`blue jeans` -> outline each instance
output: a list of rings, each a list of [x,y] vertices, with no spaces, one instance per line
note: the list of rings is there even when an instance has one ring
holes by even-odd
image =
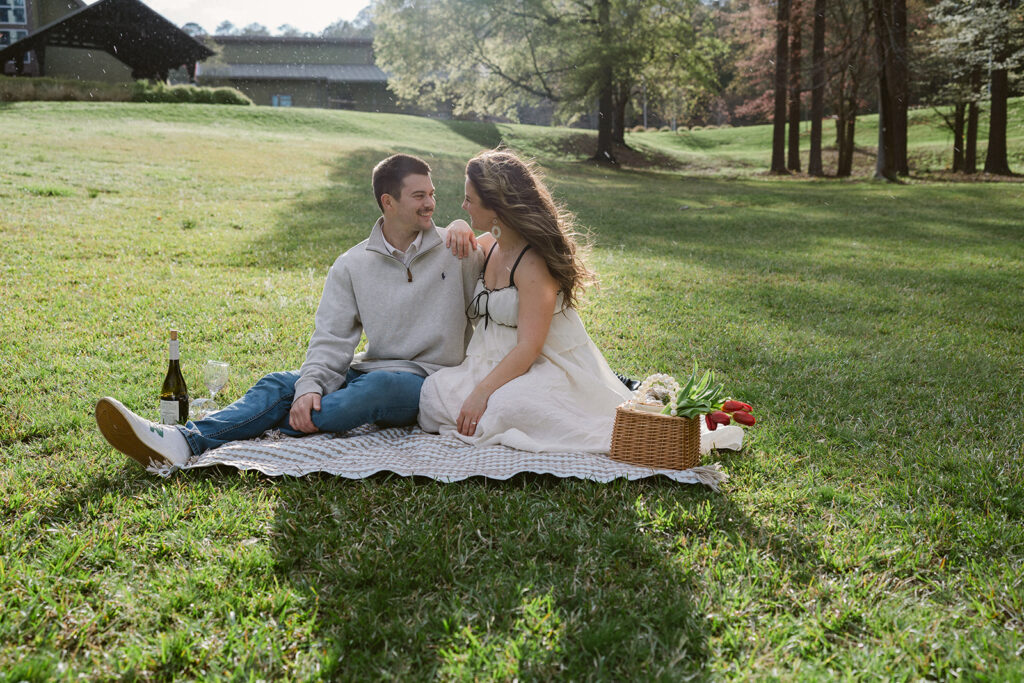
[[[420,389],[425,378],[408,372],[377,371],[366,373],[349,369],[344,387],[321,398],[321,410],[312,412],[312,422],[322,432],[340,433],[370,422],[384,427],[412,425],[417,421]],[[289,414],[294,396],[294,386],[300,375],[298,371],[269,373],[253,386],[244,396],[223,409],[197,421],[190,421],[178,428],[188,442],[195,455],[232,441],[258,437],[267,430],[276,429],[289,436],[306,436],[303,432],[292,429],[289,422]]]

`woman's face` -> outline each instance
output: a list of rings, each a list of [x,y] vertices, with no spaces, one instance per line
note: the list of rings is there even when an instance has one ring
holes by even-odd
[[[496,218],[496,212],[483,207],[482,203],[470,179],[467,177],[465,183],[465,197],[462,207],[470,216],[470,221],[471,225],[475,230],[482,231],[486,231],[490,229]]]

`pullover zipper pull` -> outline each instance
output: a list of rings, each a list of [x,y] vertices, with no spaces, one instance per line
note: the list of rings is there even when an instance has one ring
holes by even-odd
[[[406,266],[408,282],[413,282],[413,279],[411,271],[408,266]]]

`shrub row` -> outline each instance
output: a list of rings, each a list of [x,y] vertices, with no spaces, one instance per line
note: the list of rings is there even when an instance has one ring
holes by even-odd
[[[237,89],[224,87],[212,88],[185,85],[169,86],[162,83],[152,83],[145,81],[137,81],[133,83],[114,83],[47,78],[13,77],[0,76],[0,101],[8,102],[27,101],[81,101],[170,102],[241,105],[251,105],[252,101]]]
[[[208,104],[245,105],[253,105],[252,101],[245,95],[236,89],[228,87],[209,88],[186,85],[168,86],[162,83],[153,84],[145,81],[136,81],[132,87],[132,101],[139,102],[174,102]]]

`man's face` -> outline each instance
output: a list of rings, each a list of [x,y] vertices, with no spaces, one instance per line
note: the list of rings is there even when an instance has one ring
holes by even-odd
[[[422,231],[432,228],[432,216],[436,203],[434,195],[435,189],[429,175],[412,174],[405,177],[399,197],[393,197],[386,195],[391,201],[384,205],[390,212],[390,217],[403,227]]]

